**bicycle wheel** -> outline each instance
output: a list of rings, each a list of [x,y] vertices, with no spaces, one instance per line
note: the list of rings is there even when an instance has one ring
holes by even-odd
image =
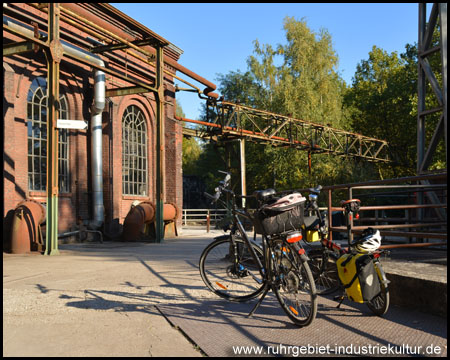
[[[207,246],[201,255],[199,263],[199,268],[201,276],[206,286],[217,295],[228,300],[235,301],[246,301],[255,297],[260,294],[264,287],[264,282],[260,273],[258,265],[253,258],[246,242],[240,238],[235,238],[235,246],[233,246],[230,236],[224,236],[217,239]],[[252,242],[253,249],[261,261],[264,265],[264,258],[262,249]]]
[[[336,262],[338,255],[332,252],[321,249],[317,249],[307,253],[309,259],[309,264],[316,287],[317,294],[322,295],[330,294],[336,291],[340,288],[340,282],[337,269]]]
[[[271,268],[273,279],[273,289],[282,308],[293,323],[301,327],[309,325],[315,319],[317,312],[317,296],[313,276],[306,260],[302,260],[298,252],[300,246],[293,246],[286,243],[279,242],[272,245]]]
[[[388,288],[384,283],[383,278],[385,278],[384,272],[379,262],[374,262],[375,268],[377,273],[380,280],[380,285],[381,289],[380,293],[374,298],[370,301],[366,303],[369,308],[375,315],[380,316],[384,315],[387,311],[389,307],[390,299]]]

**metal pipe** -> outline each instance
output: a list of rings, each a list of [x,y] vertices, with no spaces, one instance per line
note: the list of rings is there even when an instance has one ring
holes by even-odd
[[[423,205],[388,205],[382,206],[384,205],[378,206],[362,206],[360,207],[360,211],[371,210],[394,210],[411,209],[432,208],[447,208],[447,204],[427,204]],[[331,210],[334,211],[342,211],[342,207],[332,207]]]
[[[103,35],[98,31],[92,30],[87,27],[80,24],[74,21],[68,17],[63,14],[64,22],[71,25],[76,28],[81,30],[109,44],[111,41],[111,39]],[[181,89],[179,90],[197,92],[195,93],[201,94],[202,92],[198,87],[192,84],[171,72],[165,69],[164,68],[164,72],[168,75],[192,87],[192,89]],[[127,54],[150,65],[155,66],[152,62],[133,52],[124,50],[128,53]],[[113,55],[113,53],[104,54],[108,59],[113,59],[117,62],[121,62],[124,64],[126,63],[118,57]],[[41,8],[39,4],[29,3],[27,4],[31,6],[38,10],[48,13],[47,8]],[[89,41],[92,44],[98,46],[104,46],[105,44],[94,39],[86,38],[85,40]],[[127,63],[128,69],[132,68],[136,71],[137,67],[131,63]],[[10,9],[8,10],[20,15],[22,14],[15,10]],[[45,27],[46,25],[39,22],[40,25]],[[117,73],[114,76],[120,77]],[[140,68],[139,71],[143,71]]]
[[[145,201],[136,205],[132,205],[124,221],[122,237],[123,237],[124,241],[134,241],[138,239],[145,224],[155,223],[156,219],[156,206],[151,202]],[[163,203],[163,213],[162,218],[163,222],[175,222],[180,215],[180,211],[175,203]]]
[[[381,245],[379,249],[384,249],[403,248],[410,248],[419,247],[438,246],[445,246],[448,244],[445,242],[438,242],[434,243],[430,242],[432,243],[423,243],[403,244],[383,245]]]
[[[88,25],[88,22],[95,23],[100,30],[103,31],[109,35],[113,34],[116,38],[119,37],[124,41],[128,42],[136,40],[131,36],[118,28],[97,17],[93,14],[74,3],[61,3],[61,8],[63,12],[68,10],[78,15],[77,19]],[[218,98],[218,94],[212,92],[216,89],[216,85],[190,70],[186,68],[171,58],[165,57],[164,62],[182,73],[206,86],[203,92],[206,95],[211,97]],[[156,56],[156,49],[150,46],[146,46],[139,50],[142,52],[146,50],[151,55]]]
[[[91,122],[90,124],[92,137],[91,142],[91,155],[92,159],[91,163],[93,196],[93,217],[88,226],[93,230],[97,229],[103,224],[104,218],[103,191],[102,154],[102,115],[105,105],[105,73],[97,68],[94,74],[94,100],[91,109]],[[105,67],[103,60],[96,56],[82,49],[76,47],[64,41],[61,41],[64,53],[75,58],[82,58],[86,61],[96,66]],[[24,35],[33,37],[35,32],[31,29],[10,18],[3,16],[3,23]]]
[[[359,183],[341,184],[328,186],[324,186],[322,190],[342,190],[346,189],[350,187],[361,186],[376,185],[380,185],[396,183],[407,182],[412,182],[422,180],[428,180],[432,181],[439,180],[447,180],[447,171],[437,174],[413,176],[407,177],[389,179],[381,180],[373,180]],[[294,189],[297,191],[302,192],[306,192],[308,191],[307,187],[302,189]]]
[[[117,31],[117,29],[113,32],[105,29],[96,24],[96,22],[92,21],[90,21],[78,15],[70,10],[63,8],[62,7],[62,11],[71,16],[98,30],[103,32],[114,39],[121,42],[126,45],[149,57],[150,57],[154,54],[152,54],[128,41],[122,37],[118,36],[115,32]],[[144,58],[140,57],[141,60],[146,61]]]
[[[91,166],[93,205],[93,218],[88,227],[94,230],[99,228],[103,224],[104,218],[103,189],[103,178],[102,155],[102,115],[105,105],[105,73],[97,69],[94,74],[94,102],[91,108],[91,147]]]
[[[76,235],[79,233],[87,232],[100,234],[99,235],[100,237],[100,242],[103,243],[103,236],[101,232],[97,230],[89,230],[86,229],[82,230],[78,230],[64,233],[58,234],[58,238],[62,238],[70,236]]]
[[[440,233],[418,232],[411,232],[395,231],[383,230],[379,231],[381,236],[385,236],[406,237],[411,237],[428,238],[447,239],[447,233]],[[347,227],[334,227],[329,229],[332,231],[339,232],[347,232]],[[363,230],[361,229],[353,229],[351,233],[362,234]],[[366,228],[368,227],[363,227]]]
[[[12,225],[11,238],[11,252],[17,254],[27,253],[33,250],[40,250],[38,245],[43,246],[40,242],[40,225],[45,221],[46,215],[46,211],[43,205],[33,200],[24,200],[17,205],[14,213],[14,217]]]
[[[71,236],[76,235],[81,232],[79,231],[81,230],[77,230],[75,231],[74,231],[63,233],[58,234],[58,238],[62,238]]]
[[[150,202],[142,202],[135,206],[132,204],[131,208],[124,221],[122,237],[123,237],[124,241],[134,241],[139,238],[140,233],[144,224],[150,223],[155,221],[155,205]]]
[[[91,30],[85,26],[81,25],[76,22],[65,16],[64,21],[69,24],[76,28],[88,33],[93,36],[94,36],[103,41],[110,43],[111,39],[99,33],[100,29],[96,31]],[[195,90],[188,90],[201,94],[202,92],[199,88],[176,75],[168,70],[164,69],[163,71],[170,76],[177,79],[182,82],[192,87]],[[155,66],[152,62],[145,58],[131,51],[126,51],[128,55],[153,66]],[[86,39],[97,46],[103,46],[104,44],[93,39]],[[33,7],[44,12],[48,11],[44,8],[40,8],[38,4],[28,3]],[[217,94],[212,93],[207,95],[211,97],[218,98]],[[72,15],[80,21],[83,21],[83,18],[81,18],[75,14]],[[146,52],[146,55],[150,57],[155,55]],[[123,39],[123,41],[126,45],[129,42]],[[133,67],[132,63],[127,65]],[[108,57],[111,57],[111,54],[108,54]],[[116,38],[117,40],[121,39],[116,37]]]

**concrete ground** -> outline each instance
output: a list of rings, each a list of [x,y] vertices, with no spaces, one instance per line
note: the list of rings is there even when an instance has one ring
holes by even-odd
[[[211,235],[200,239],[194,235],[176,239],[166,239],[163,244],[106,242],[102,244],[96,243],[68,244],[59,246],[60,256],[3,254],[3,356],[202,356],[201,352],[179,331],[171,326],[154,305],[166,302],[187,302],[202,295],[210,296],[198,274],[197,264],[200,252],[211,241]],[[188,289],[183,285],[190,284]]]
[[[204,355],[200,348],[188,340],[184,333],[169,322],[171,309],[175,312],[188,308],[201,309],[204,304],[216,301],[218,297],[206,290],[198,272],[198,262],[201,252],[214,236],[223,232],[214,230],[207,235],[204,230],[192,231],[185,230],[178,238],[165,240],[162,244],[106,242],[101,244],[92,242],[60,245],[60,256],[3,254],[3,356],[156,356],[191,357]],[[399,270],[394,261],[389,266]]]

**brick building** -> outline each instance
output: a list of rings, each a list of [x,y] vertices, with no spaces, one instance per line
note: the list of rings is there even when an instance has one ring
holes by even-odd
[[[63,4],[61,5],[60,36],[65,51],[60,64],[59,119],[86,120],[90,124],[86,130],[59,129],[59,208],[59,233],[77,228],[77,220],[87,224],[93,220],[96,206],[103,206],[104,211],[101,229],[110,234],[118,234],[134,200],[155,202],[156,142],[156,105],[154,92],[137,89],[136,82],[127,82],[128,77],[147,84],[154,84],[156,71],[153,59],[111,37],[109,31],[148,51],[152,51],[151,41],[166,41],[164,48],[164,145],[164,201],[174,203],[180,210],[182,206],[182,127],[174,118],[176,108],[174,79],[173,75],[181,68],[185,74],[205,80],[176,63],[183,51],[108,4]],[[47,8],[20,3],[14,4],[3,4],[3,21],[11,31],[3,31],[4,51],[3,63],[4,189],[4,226],[8,214],[24,199],[32,199],[42,203],[46,203],[46,142],[47,58],[42,48],[24,40],[22,34],[33,34],[42,38],[47,34]],[[103,62],[106,69],[111,70],[105,77],[106,93],[105,105],[101,115],[101,160],[102,204],[94,204],[93,173],[93,155],[92,108],[94,100],[95,70],[89,63],[79,61],[75,56],[65,56],[73,50],[85,57]],[[23,44],[24,50],[5,57],[5,44]],[[106,45],[118,45],[116,49],[100,50]]]

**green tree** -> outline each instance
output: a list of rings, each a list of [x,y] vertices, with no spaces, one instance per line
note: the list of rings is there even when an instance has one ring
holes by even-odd
[[[200,156],[202,152],[202,148],[198,141],[193,137],[189,138],[183,137],[182,150],[182,167],[184,175],[195,175],[198,171],[198,167],[197,163]],[[180,105],[177,105],[176,110],[176,115],[180,117],[186,117]],[[185,122],[182,127],[186,126]]]
[[[410,141],[416,138],[415,134],[414,119],[410,116],[412,98],[411,85],[405,78],[405,61],[398,56],[397,51],[389,54],[385,51],[374,46],[369,54],[368,60],[363,60],[358,64],[351,89],[346,93],[345,100],[346,104],[354,109],[351,116],[352,126],[356,132],[365,132],[376,138],[388,140],[391,153],[397,165],[388,167],[386,175],[394,177],[413,174],[407,169],[413,170],[414,156],[414,141]]]
[[[259,108],[278,113],[289,114],[294,117],[323,124],[330,124],[336,127],[340,125],[342,104],[341,89],[342,82],[337,72],[338,58],[332,46],[332,39],[327,30],[323,29],[316,33],[309,29],[305,19],[298,21],[291,17],[285,17],[284,22],[287,44],[278,44],[275,49],[270,45],[260,45],[258,41],[254,42],[254,55],[250,56],[247,62],[250,72],[255,83],[255,88],[253,92],[257,96],[253,105]],[[281,65],[275,66],[281,59]]]
[[[415,175],[417,159],[417,82],[418,74],[417,45],[406,44],[405,52],[399,55],[395,51],[390,54],[374,45],[367,60],[362,60],[358,65],[353,81],[352,87],[345,90],[344,102],[347,112],[346,116],[356,132],[365,132],[376,138],[387,140],[394,163],[376,165],[382,177],[395,177]],[[430,63],[439,83],[442,84],[441,73],[441,62],[439,54],[434,54],[430,59]],[[442,142],[437,150],[437,155],[431,168],[445,167],[445,149]],[[430,85],[427,84],[426,108],[430,109],[438,106]],[[434,129],[439,119],[439,114],[427,116],[427,128]],[[437,46],[439,41],[439,33],[437,29],[433,35],[433,46]],[[428,130],[426,142],[429,142],[433,132]]]
[[[309,29],[304,19],[298,21],[287,16],[284,21],[284,27],[286,34],[286,44],[270,45],[261,45],[258,41],[254,41],[254,54],[247,59],[248,69],[245,73],[238,71],[219,76],[220,85],[219,90],[227,100],[240,102],[249,106],[339,128],[350,129],[345,122],[348,111],[343,108],[342,95],[347,86],[337,73],[338,58],[332,46],[331,35],[323,28],[317,33]],[[341,179],[349,178],[357,165],[353,161],[326,155],[312,155],[312,172],[309,176],[307,152],[276,147],[246,142],[247,188],[249,192],[256,189],[266,187],[274,187],[278,190],[313,186],[319,183],[323,185],[332,184]]]

